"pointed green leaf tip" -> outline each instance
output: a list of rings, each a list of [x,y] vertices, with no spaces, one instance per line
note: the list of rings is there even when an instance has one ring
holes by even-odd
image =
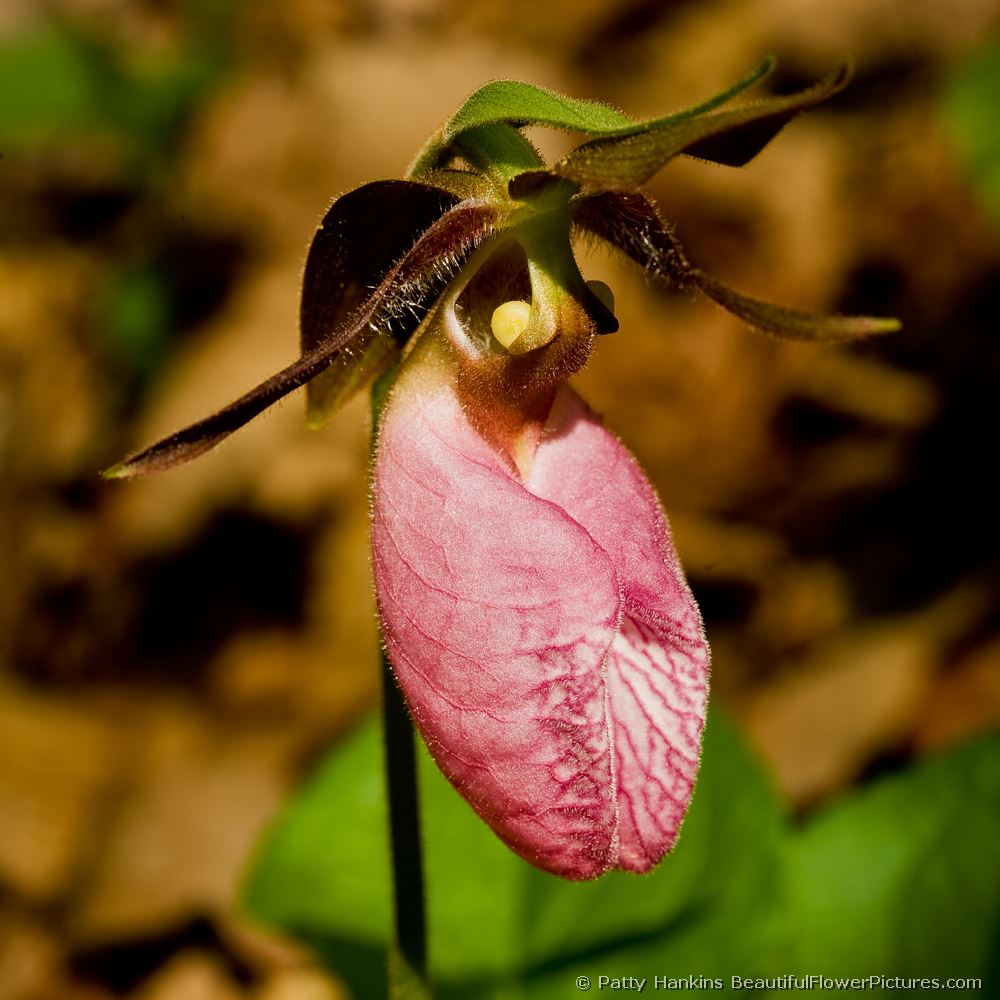
[[[573,98],[530,84],[513,80],[499,80],[486,84],[474,92],[451,118],[446,121],[420,152],[409,168],[408,177],[417,178],[441,165],[465,133],[486,126],[504,124],[519,127],[536,125],[603,138],[631,134],[636,130],[678,122],[710,112],[733,98],[767,75],[775,65],[773,57],[768,56],[753,70],[732,86],[694,107],[659,118],[639,123],[609,105],[595,101]]]

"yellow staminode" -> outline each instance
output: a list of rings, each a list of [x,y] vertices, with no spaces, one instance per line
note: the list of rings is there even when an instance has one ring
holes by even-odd
[[[494,310],[491,320],[491,328],[494,338],[507,349],[524,331],[528,326],[531,308],[529,303],[519,300],[511,300],[503,303]]]

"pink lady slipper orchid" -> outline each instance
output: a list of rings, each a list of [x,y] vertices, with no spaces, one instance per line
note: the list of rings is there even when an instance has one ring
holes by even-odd
[[[749,161],[792,118],[845,86],[846,66],[802,93],[724,107],[771,68],[768,60],[737,85],[694,109],[639,123],[604,105],[571,99],[513,81],[494,82],[476,91],[430,140],[403,181],[376,181],[336,199],[314,238],[304,273],[301,317],[303,357],[225,409],[126,460],[107,474],[127,477],[167,468],[203,452],[282,396],[308,382],[309,421],[317,424],[346,396],[378,375],[372,485],[372,545],[377,599],[386,650],[409,711],[437,764],[474,809],[515,852],[542,868],[571,879],[589,879],[613,868],[648,872],[673,845],[695,786],[707,697],[709,656],[698,610],[679,565],[660,503],[634,458],[565,382],[588,360],[597,336],[618,330],[607,288],[583,280],[571,244],[577,233],[605,239],[660,279],[700,290],[751,324],[779,336],[816,340],[848,339],[895,328],[894,321],[860,317],[813,317],[748,298],[693,267],[639,186],[676,155],[688,154],[735,167]],[[583,132],[590,139],[548,167],[521,133],[526,124]]]
[[[696,775],[708,687],[708,653],[699,614],[676,557],[661,506],[634,458],[566,385],[547,393],[536,418],[480,431],[492,408],[467,395],[459,350],[476,350],[452,307],[446,307],[443,327],[460,339],[458,348],[431,333],[399,375],[382,415],[374,467],[372,542],[380,619],[389,656],[415,722],[444,773],[505,842],[529,861],[569,879],[591,878],[613,867],[646,872],[670,849],[687,807]]]

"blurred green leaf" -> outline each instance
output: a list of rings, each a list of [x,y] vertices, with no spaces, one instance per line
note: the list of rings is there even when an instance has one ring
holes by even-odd
[[[969,57],[957,67],[945,84],[942,103],[945,120],[974,185],[990,210],[994,221],[1000,226],[1000,79],[1000,38]]]
[[[640,878],[615,872],[589,884],[574,885],[532,870],[529,887],[531,902],[527,932],[531,974],[529,997],[562,997],[578,975],[636,976],[724,975],[740,969],[763,974],[776,950],[781,930],[777,910],[782,879],[783,815],[767,780],[736,732],[717,711],[712,713],[705,735],[702,770],[688,816],[674,851],[651,875]]]
[[[730,728],[716,718],[707,730],[703,773],[678,846],[653,875],[643,878],[617,873],[588,884],[574,884],[543,873],[521,861],[499,841],[444,779],[424,750],[420,763],[432,968],[451,996],[500,997],[527,981],[531,996],[564,995],[568,977],[614,959],[661,964],[673,954],[676,968],[695,972],[711,968],[758,968],[776,931],[767,909],[780,881],[781,814],[758,768]],[[258,919],[314,942],[359,991],[370,987],[340,962],[349,942],[384,948],[389,922],[388,854],[382,784],[382,753],[374,723],[369,723],[329,756],[268,834],[251,871],[244,895],[245,905]]]
[[[146,53],[127,51],[68,18],[55,18],[39,22],[0,44],[0,141],[19,143],[73,139],[89,133],[107,134],[125,143],[133,154],[155,160],[173,147],[198,107],[228,67],[225,19],[221,14],[209,16],[195,7],[182,45],[170,55],[151,60]]]
[[[0,46],[0,138],[6,139],[13,135],[49,134],[57,130],[90,128],[107,120],[102,101],[102,70],[92,51],[82,44],[78,36],[55,25],[46,25],[14,38]]]
[[[612,873],[592,883],[573,884],[530,868],[529,890],[533,898],[528,925],[529,956],[538,960],[592,946],[599,947],[618,935],[647,932],[696,910],[702,911],[759,881],[761,875],[773,876],[783,833],[783,818],[775,797],[758,766],[729,724],[714,711],[705,733],[702,768],[695,795],[676,847],[664,863],[647,876],[639,877],[625,873]]]
[[[353,942],[385,948],[390,917],[389,861],[383,774],[383,752],[377,726],[373,719],[332,752],[276,823],[262,846],[245,887],[244,902],[249,911],[267,924],[305,935],[310,941]],[[515,962],[520,944],[520,897],[526,866],[495,838],[445,780],[421,745],[419,772],[423,808],[432,967],[441,978],[490,977],[508,972]]]
[[[222,53],[209,46],[196,45],[163,65],[144,66],[131,72],[116,93],[116,98],[112,106],[113,124],[139,148],[166,152],[172,149],[181,137],[195,113],[221,77],[226,66]]]
[[[564,997],[578,975],[704,977],[802,975],[988,976],[1000,905],[1000,736],[982,741],[860,791],[798,831],[789,829],[765,777],[732,728],[715,714],[706,732],[702,775],[677,848],[656,871],[642,878],[615,872],[591,883],[575,884],[547,875],[518,860],[475,816],[423,752],[420,763],[433,968],[442,996],[451,998]],[[263,922],[284,929],[314,946],[361,998],[376,997],[382,988],[390,893],[380,741],[373,721],[332,752],[267,835],[246,885],[244,904]]]
[[[167,278],[162,269],[151,263],[123,267],[112,276],[107,285],[95,299],[97,332],[110,349],[116,360],[133,377],[140,382],[154,374],[169,348],[172,321],[170,309],[170,290]]]
[[[802,972],[861,976],[873,974],[952,977],[980,976],[986,973],[1000,918],[1000,733],[875,784],[822,814],[793,839],[789,853],[790,919],[795,930],[795,966]]]
[[[372,719],[334,749],[282,813],[261,846],[243,891],[246,908],[266,923],[315,938],[345,938],[384,947],[390,915],[389,864],[381,742],[377,723]]]

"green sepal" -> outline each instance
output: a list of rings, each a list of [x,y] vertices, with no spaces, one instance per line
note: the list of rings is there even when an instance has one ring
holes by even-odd
[[[491,194],[492,188],[488,180],[479,173],[468,169],[442,168],[425,173],[421,178],[421,182],[444,190],[455,196],[458,201],[473,200],[483,200]]]
[[[456,150],[475,170],[479,172],[501,193],[505,191],[510,180],[525,171],[532,171],[543,166],[544,162],[532,144],[513,126],[503,123],[495,123],[464,131],[456,141]]]
[[[517,128],[531,125],[542,126],[599,137],[610,137],[671,122],[678,122],[707,113],[727,102],[765,76],[774,67],[774,59],[769,55],[752,71],[732,86],[694,107],[643,123],[635,121],[609,105],[595,101],[573,98],[530,84],[513,80],[493,81],[476,90],[430,139],[409,167],[408,176],[418,179],[441,165],[455,149],[464,132],[503,122]]]
[[[339,197],[325,215],[311,243],[304,271],[300,307],[300,344],[304,355],[326,342],[354,314],[395,263],[437,219],[458,202],[455,195],[427,184],[398,180],[369,182]],[[416,329],[428,309],[428,296],[436,288],[430,283],[388,329],[369,327],[361,331],[347,349],[341,351],[331,365],[307,384],[307,423],[319,427],[340,404],[393,361],[401,343]]]
[[[635,188],[646,182],[670,160],[682,153],[724,165],[743,166],[759,153],[792,118],[834,95],[846,86],[852,74],[851,64],[845,61],[816,85],[793,95],[764,98],[740,108],[679,119],[667,118],[634,126],[583,144],[554,165],[552,172],[592,188],[618,190]]]
[[[688,277],[704,294],[752,327],[783,339],[829,343],[855,340],[874,335],[895,332],[901,328],[900,320],[890,317],[848,316],[836,314],[810,314],[756,299],[739,292],[694,267]]]

